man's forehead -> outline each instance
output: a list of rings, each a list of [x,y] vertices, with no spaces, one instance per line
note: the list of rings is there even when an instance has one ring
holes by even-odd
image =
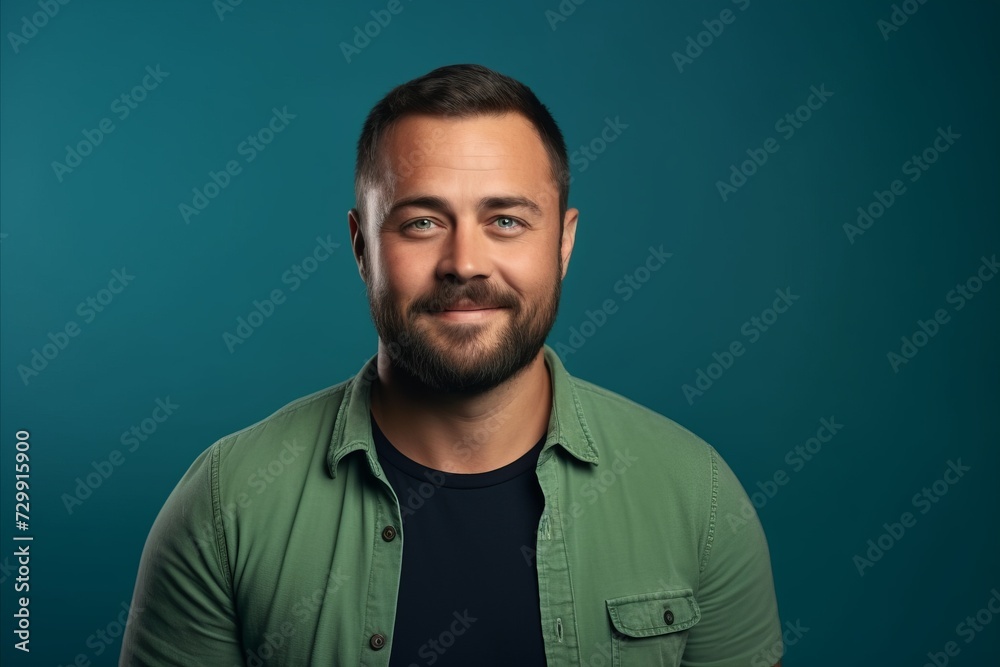
[[[450,160],[475,169],[477,159],[486,161],[486,166],[492,163],[501,164],[514,158],[536,157],[545,153],[544,146],[535,128],[527,118],[517,113],[509,113],[501,116],[479,115],[457,118],[414,115],[403,117],[394,124],[384,145],[393,162],[416,167],[432,159],[443,166]]]
[[[450,209],[467,205],[480,206],[483,199],[520,198],[537,204],[546,216],[558,213],[559,191],[552,177],[550,157],[534,125],[521,113],[509,113],[502,116],[480,115],[458,118],[417,115],[407,115],[397,121],[386,135],[381,148],[389,173],[383,172],[381,183],[368,193],[373,211],[378,210],[377,219],[386,220],[392,211],[400,210],[399,202],[411,198],[434,197],[448,205],[436,207]]]

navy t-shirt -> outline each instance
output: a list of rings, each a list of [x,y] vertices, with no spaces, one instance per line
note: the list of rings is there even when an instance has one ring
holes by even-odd
[[[450,666],[542,666],[546,665],[541,629],[537,575],[533,557],[538,524],[545,502],[534,471],[545,437],[519,459],[493,471],[469,474],[447,473],[423,466],[401,454],[385,437],[372,416],[372,430],[379,461],[398,498],[403,520],[402,570],[389,667]]]

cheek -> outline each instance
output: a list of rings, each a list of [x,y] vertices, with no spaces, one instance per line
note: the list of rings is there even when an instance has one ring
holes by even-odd
[[[502,266],[497,265],[499,277],[510,288],[523,295],[537,298],[552,291],[554,284],[561,276],[558,265],[558,259],[552,252],[534,250],[514,253],[504,261]]]
[[[404,252],[391,246],[382,246],[377,262],[379,277],[385,284],[390,293],[400,299],[408,302],[413,300],[414,296],[424,293],[433,288],[434,268],[431,256],[427,253]]]

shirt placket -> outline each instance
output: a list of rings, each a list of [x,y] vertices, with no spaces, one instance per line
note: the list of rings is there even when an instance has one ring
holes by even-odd
[[[372,542],[372,562],[362,641],[363,645],[360,663],[371,667],[388,666],[390,657],[392,636],[395,619],[397,599],[401,575],[403,530],[398,500],[374,454],[369,457],[369,464],[373,472],[382,485],[382,489],[371,501],[374,505],[375,528],[370,538]]]
[[[558,468],[555,451],[549,449],[544,461],[540,461],[536,469],[537,477],[545,499],[545,506],[539,521],[536,543],[535,561],[537,570],[541,618],[547,665],[551,667],[567,667],[580,664],[579,640],[567,553],[561,519]]]

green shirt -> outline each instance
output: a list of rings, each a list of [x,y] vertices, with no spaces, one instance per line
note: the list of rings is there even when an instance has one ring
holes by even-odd
[[[143,550],[120,665],[346,665],[388,666],[404,543],[400,505],[379,464],[371,433],[369,391],[376,374],[374,355],[354,378],[292,402],[260,422],[218,440],[198,456],[170,494],[154,522]],[[743,487],[715,449],[673,421],[608,390],[569,375],[553,350],[546,345],[543,352],[552,382],[552,406],[547,435],[535,471],[546,501],[534,544],[521,548],[527,563],[536,562],[545,653],[549,667],[587,665],[667,665],[759,667],[776,663],[782,652],[781,631],[765,534]]]

